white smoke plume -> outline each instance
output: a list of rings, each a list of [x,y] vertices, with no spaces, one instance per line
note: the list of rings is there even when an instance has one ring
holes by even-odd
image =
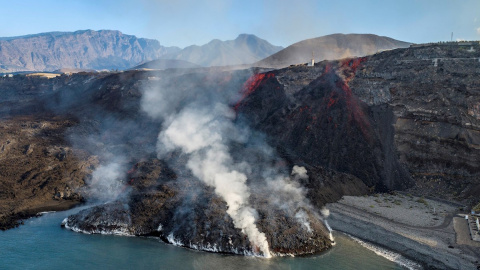
[[[320,211],[322,215],[324,218],[329,218],[327,217],[331,214],[330,213],[329,209],[328,209],[324,207],[320,210]]]
[[[107,164],[101,165],[95,169],[92,174],[92,178],[88,182],[88,188],[87,193],[89,198],[94,200],[105,201],[112,201],[118,198],[122,193],[126,187],[123,182],[125,177],[124,164],[121,160],[115,160]]]
[[[308,217],[307,213],[305,211],[301,210],[295,214],[296,219],[307,228],[308,232],[312,232],[312,231]]]
[[[142,110],[150,117],[164,121],[159,135],[157,145],[157,154],[160,159],[167,157],[173,151],[180,150],[188,156],[187,167],[195,177],[214,189],[216,193],[224,199],[228,207],[227,212],[231,217],[235,227],[241,229],[256,249],[267,258],[271,256],[265,234],[260,232],[256,224],[258,217],[257,210],[249,203],[252,193],[264,194],[269,203],[293,217],[311,233],[312,228],[309,221],[312,208],[305,198],[305,192],[301,185],[300,181],[308,178],[307,171],[304,167],[294,166],[291,176],[287,176],[272,165],[271,161],[275,160],[275,151],[265,143],[263,137],[236,122],[236,114],[229,104],[235,104],[239,89],[228,89],[216,90],[201,88],[195,85],[189,85],[187,80],[174,79],[176,83],[171,83],[165,78],[161,78],[156,86],[146,85],[142,96]],[[249,145],[250,149],[238,149],[232,152],[231,145]]]
[[[290,177],[286,177],[278,173],[276,173],[274,178],[267,179],[267,187],[271,194],[269,201],[288,213],[290,216],[294,216],[299,224],[302,224],[310,233],[312,230],[309,221],[309,216],[305,210],[310,210],[310,213],[314,214],[313,208],[310,203],[306,198],[306,192],[299,181],[301,180],[308,179],[307,171],[305,167],[295,165],[292,169]]]
[[[301,167],[296,165],[294,165],[292,169],[292,171],[291,175],[300,179],[308,179],[308,176],[307,171],[305,167]]]
[[[225,200],[228,206],[227,212],[232,218],[235,226],[248,236],[249,240],[260,249],[265,257],[271,257],[265,234],[260,232],[254,223],[257,218],[257,211],[250,206],[248,202],[250,191],[246,184],[247,178],[245,174],[235,170],[232,158],[229,153],[227,144],[228,140],[222,135],[229,130],[235,131],[230,119],[235,116],[227,106],[218,103],[211,109],[206,108],[198,109],[186,108],[176,115],[171,116],[165,128],[159,135],[159,154],[164,150],[171,151],[179,147],[184,153],[191,154],[187,166],[194,175],[208,185],[215,188],[215,192]]]

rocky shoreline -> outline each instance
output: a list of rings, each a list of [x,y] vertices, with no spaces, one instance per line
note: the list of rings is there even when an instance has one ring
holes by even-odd
[[[50,212],[65,211],[81,205],[84,202],[76,200],[74,201],[63,200],[61,201],[50,201],[25,210],[20,212],[13,212],[9,214],[2,215],[0,218],[0,230],[4,231],[5,230],[11,229],[23,224],[25,219],[41,216],[43,212]]]
[[[276,253],[311,254],[329,247],[328,232],[316,218],[317,228],[310,228],[303,222],[309,211],[313,213],[329,202],[335,202],[345,195],[361,195],[413,187],[416,194],[439,196],[469,204],[478,203],[479,179],[480,111],[478,95],[478,69],[470,58],[480,56],[480,46],[470,48],[434,45],[388,51],[365,57],[321,62],[312,67],[297,66],[276,70],[217,71],[205,68],[191,73],[171,71],[128,71],[117,73],[84,73],[47,79],[18,76],[0,79],[0,120],[0,228],[12,228],[16,221],[46,210],[62,209],[80,202],[88,189],[96,196],[111,202],[119,194],[128,195],[113,208],[97,207],[68,219],[67,226],[83,225],[83,232],[126,230],[133,235],[156,234],[170,242],[211,248],[217,242],[226,247],[254,249],[226,212],[228,208],[225,198],[218,195],[211,184],[199,183],[188,168],[190,153],[178,154],[179,145],[157,152],[159,135],[168,131],[162,117],[170,120],[180,108],[188,118],[206,111],[209,120],[212,96],[225,101],[222,122],[226,126],[224,134],[237,134],[222,145],[241,170],[251,172],[245,181],[253,192],[242,201],[242,205],[252,205],[256,224]],[[472,266],[471,257],[479,254],[455,240],[454,209],[436,207],[437,215],[422,221],[423,214],[431,214],[434,203],[417,197],[418,207],[401,198],[387,199],[373,197],[369,202],[358,200],[329,205],[332,211],[329,221],[334,228],[399,252],[430,267],[460,269]],[[304,167],[309,175],[293,183],[268,185],[263,182],[265,170],[289,175],[295,165]],[[313,208],[304,210],[291,195],[280,196],[276,189],[293,187]],[[175,97],[168,105],[174,112],[167,117],[155,115],[158,102]],[[166,98],[153,99],[150,110],[145,109],[146,92],[155,94],[166,93]],[[294,208],[286,215],[282,213],[286,199],[292,199]],[[268,199],[275,203],[277,209],[272,211]],[[229,235],[234,236],[233,246],[229,242]],[[115,176],[104,176],[109,169]],[[195,104],[207,107],[192,109]],[[213,126],[207,130],[223,130]],[[243,132],[247,126],[253,132]]]

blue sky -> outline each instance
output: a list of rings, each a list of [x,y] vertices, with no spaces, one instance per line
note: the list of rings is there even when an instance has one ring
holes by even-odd
[[[370,33],[387,36],[401,40],[418,43],[449,40],[452,31],[455,39],[480,40],[480,0],[345,0],[339,1],[303,0],[214,0],[204,1],[172,0],[168,1],[160,0],[24,0],[13,1],[0,0],[0,37],[13,36],[53,31],[71,31],[87,29],[99,30],[104,29],[120,30],[124,33],[159,40],[162,45],[183,47],[194,44],[202,45],[215,38],[222,40],[234,39],[241,33],[254,34],[276,45],[287,46],[301,40],[334,33]]]

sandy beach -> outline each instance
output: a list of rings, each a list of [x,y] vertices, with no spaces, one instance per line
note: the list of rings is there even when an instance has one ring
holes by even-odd
[[[471,240],[466,221],[458,205],[405,194],[394,193],[396,194],[375,194],[371,196],[344,196],[338,203],[326,204],[331,213],[327,219],[332,229],[344,232],[360,239],[401,254],[407,258],[419,263],[426,269],[480,269],[480,243]]]

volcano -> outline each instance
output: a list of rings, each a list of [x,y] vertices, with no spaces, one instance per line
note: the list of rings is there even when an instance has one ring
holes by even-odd
[[[2,123],[0,147],[2,189],[0,199],[2,203],[1,223],[10,228],[18,218],[29,216],[36,206],[48,207],[51,203],[93,201],[99,193],[107,202],[68,217],[63,225],[82,232],[156,236],[168,243],[209,251],[264,256],[259,248],[228,213],[229,205],[214,184],[199,180],[192,166],[192,158],[203,153],[172,147],[167,149],[159,139],[185,111],[197,115],[210,114],[201,119],[213,136],[202,139],[221,141],[235,172],[244,173],[248,195],[242,203],[252,208],[253,224],[264,236],[273,255],[298,255],[316,253],[333,245],[319,210],[327,203],[336,201],[344,195],[364,195],[370,192],[401,190],[413,186],[424,195],[435,194],[472,204],[478,189],[480,121],[477,69],[480,45],[430,44],[387,51],[364,57],[320,62],[313,67],[297,66],[274,70],[258,68],[232,71],[213,69],[174,69],[159,71],[128,71],[117,73],[79,73],[50,79],[17,75],[12,78],[0,78]],[[190,132],[189,143],[197,143],[198,132]],[[100,168],[112,168],[112,174],[95,174]],[[109,178],[114,185],[95,186]],[[22,163],[11,170],[15,160],[29,161]],[[37,205],[20,204],[27,199]],[[59,168],[64,168],[69,174],[59,174]]]

